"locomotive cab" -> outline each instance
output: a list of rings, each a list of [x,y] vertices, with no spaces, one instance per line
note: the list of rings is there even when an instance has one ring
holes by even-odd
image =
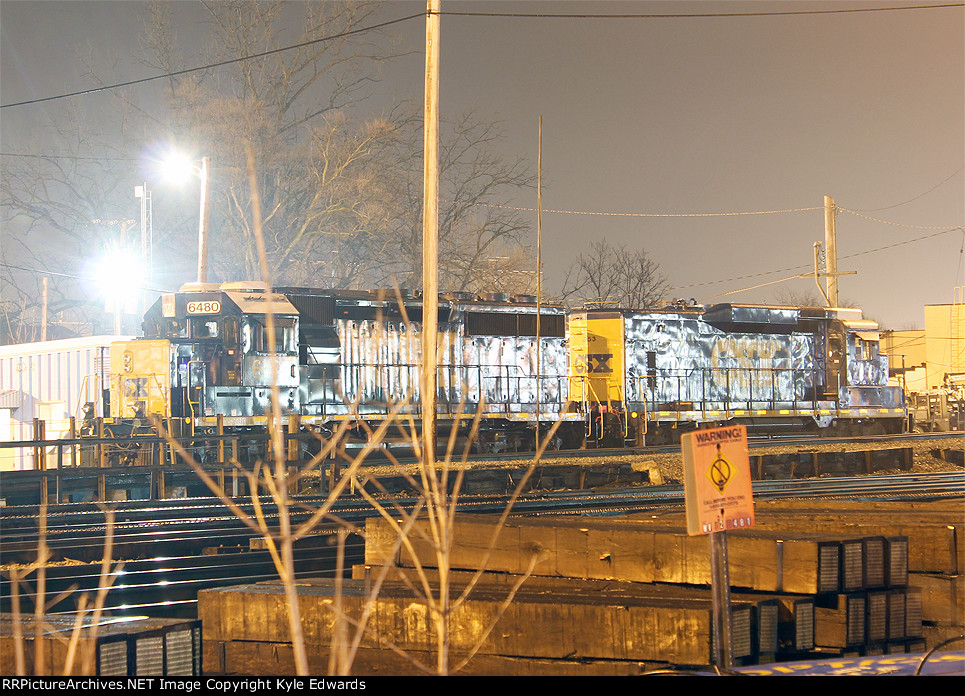
[[[264,416],[269,408],[272,385],[278,385],[283,412],[296,412],[298,401],[298,313],[284,297],[255,287],[204,285],[185,286],[181,292],[163,295],[145,315],[143,339],[112,345],[111,396],[113,415],[123,418],[134,417],[137,412],[196,420],[210,418],[220,414],[242,426],[257,416]]]
[[[887,355],[880,353],[879,327],[876,322],[862,318],[860,310],[836,309],[829,333],[829,389],[837,388],[834,394],[838,412],[837,427],[860,433],[900,432],[906,422],[902,388],[888,385],[889,364]]]

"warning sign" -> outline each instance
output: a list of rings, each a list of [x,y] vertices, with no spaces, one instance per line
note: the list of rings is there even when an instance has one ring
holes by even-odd
[[[755,523],[746,430],[745,426],[730,426],[721,428],[694,431],[681,437],[684,465],[685,493],[688,535],[697,535],[750,527]]]

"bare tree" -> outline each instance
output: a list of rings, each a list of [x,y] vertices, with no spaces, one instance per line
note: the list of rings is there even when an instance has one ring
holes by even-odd
[[[250,142],[257,161],[268,269],[277,284],[346,287],[420,286],[421,271],[422,144],[421,121],[402,107],[377,117],[359,118],[365,87],[376,78],[381,61],[392,54],[394,42],[381,31],[352,32],[374,22],[375,3],[281,3],[234,1],[203,4],[208,16],[205,39],[188,50],[179,45],[169,23],[170,3],[149,4],[144,62],[167,75],[202,62],[223,63],[215,70],[173,76],[147,100],[139,92],[115,90],[110,110],[97,97],[83,103],[111,119],[74,115],[54,123],[62,141],[57,158],[3,160],[4,254],[1,327],[6,341],[39,338],[40,273],[51,272],[50,315],[59,322],[88,321],[83,334],[111,326],[100,297],[84,286],[78,262],[108,243],[120,243],[124,224],[134,228],[138,214],[132,184],[152,180],[147,167],[163,144],[174,143],[188,153],[210,156],[210,281],[259,278],[243,143]],[[448,126],[441,151],[440,285],[448,290],[532,293],[536,281],[525,242],[528,224],[518,212],[499,205],[533,182],[522,163],[498,155],[498,129],[471,114]],[[167,193],[156,197],[152,289],[169,292],[194,277],[198,208]],[[297,44],[296,48],[249,59],[254,55]],[[134,317],[127,317],[127,330],[136,330]]]
[[[379,31],[351,34],[371,19],[375,3],[269,3],[227,2],[207,5],[209,61],[239,61],[219,69],[215,74],[172,82],[169,94],[173,118],[165,124],[173,139],[196,153],[209,155],[212,163],[212,267],[222,280],[260,276],[251,227],[251,202],[246,193],[243,141],[251,143],[259,165],[258,186],[263,202],[266,250],[272,275],[279,284],[317,283],[319,275],[335,285],[347,285],[366,268],[365,235],[382,228],[386,213],[379,185],[378,151],[396,137],[396,127],[385,118],[353,119],[348,110],[392,47]],[[177,46],[162,5],[154,6],[149,33],[156,67],[170,73],[181,67],[177,57],[189,54]],[[294,43],[300,47],[251,61],[243,58]],[[297,38],[285,33],[290,25],[303,28]]]
[[[90,132],[84,127],[90,114],[71,104],[61,112],[63,120],[50,132],[45,154],[25,156],[19,153],[5,155],[0,170],[0,206],[3,229],[3,262],[0,266],[0,310],[3,314],[0,333],[3,342],[20,342],[40,339],[42,278],[50,279],[47,311],[50,325],[69,328],[61,336],[89,333],[110,327],[110,318],[104,311],[103,298],[98,295],[93,271],[89,264],[100,252],[137,243],[134,233],[124,236],[136,223],[123,203],[133,198],[123,194],[133,160],[123,155],[112,140]],[[121,113],[118,132],[124,133],[128,122]]]
[[[659,303],[667,289],[667,281],[659,272],[659,265],[651,259],[645,250],[631,251],[624,246],[612,247],[604,240],[592,243],[588,253],[581,254],[570,268],[561,293],[564,300],[591,307],[608,306],[626,308],[645,308]]]
[[[216,215],[210,228],[222,239],[211,244],[232,251],[212,260],[221,277],[257,277],[250,225],[250,202],[243,197],[241,139],[253,143],[260,166],[258,187],[264,204],[266,249],[272,276],[281,284],[323,284],[338,287],[421,285],[422,123],[408,107],[395,108],[383,117],[361,120],[352,116],[352,101],[389,51],[377,51],[370,44],[346,38],[316,43],[221,71],[218,79],[182,80],[170,90],[176,122],[172,130],[214,156]],[[448,125],[441,148],[440,285],[449,290],[477,291],[479,267],[494,268],[493,279],[511,278],[506,272],[524,255],[521,244],[529,226],[516,211],[493,206],[520,187],[532,186],[532,178],[521,161],[507,161],[497,153],[498,129],[471,113]],[[231,2],[208,6],[216,60],[248,56],[280,44],[284,6],[264,3]],[[309,3],[299,44],[344,33],[359,26],[373,12],[370,4]],[[155,18],[154,46],[160,68],[175,69],[161,16]]]
[[[472,112],[442,125],[439,168],[440,186],[439,217],[439,286],[450,291],[534,292],[536,277],[527,275],[526,270],[535,270],[535,257],[529,253],[525,240],[530,225],[517,210],[501,205],[507,197],[533,187],[533,178],[522,160],[508,160],[498,152],[499,130],[495,124],[486,123]],[[401,286],[421,287],[422,267],[422,123],[420,118],[399,116],[402,133],[392,159],[398,167],[392,183],[397,217],[391,221],[386,245],[385,268]]]

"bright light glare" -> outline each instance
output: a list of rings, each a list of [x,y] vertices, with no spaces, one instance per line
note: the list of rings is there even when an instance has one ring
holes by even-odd
[[[95,265],[95,277],[99,290],[109,305],[120,303],[123,307],[130,299],[136,303],[137,293],[144,283],[144,272],[142,260],[138,255],[129,250],[115,247],[108,250]]]
[[[172,151],[161,161],[161,169],[164,179],[170,182],[177,183],[185,183],[198,174],[198,167],[186,156],[182,153]]]

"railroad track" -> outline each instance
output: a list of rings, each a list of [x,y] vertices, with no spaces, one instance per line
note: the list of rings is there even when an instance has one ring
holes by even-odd
[[[149,543],[154,550],[167,543],[204,547],[250,539],[255,534],[216,498],[138,506],[136,500],[118,503],[112,528],[115,547],[138,549]],[[965,496],[965,472],[936,472],[932,473],[754,481],[753,486],[755,499],[808,498],[858,498],[884,500],[920,500]],[[651,507],[682,505],[684,501],[683,485],[663,485],[581,490],[545,491],[521,494],[514,504],[513,514],[599,514],[614,507],[643,509]],[[46,518],[46,543],[54,553],[102,548],[106,525],[105,511],[91,505],[50,506]],[[40,519],[36,508],[4,508],[1,518],[4,530],[3,553],[8,562],[15,554],[29,553],[36,548]],[[348,496],[335,501],[331,507],[331,516],[356,525],[380,513],[359,497]],[[502,513],[507,503],[506,495],[459,495],[458,511],[489,514]],[[317,496],[302,496],[295,499],[290,514],[293,525],[305,521],[326,498]],[[269,528],[279,519],[275,503],[264,496],[258,506]],[[422,500],[415,496],[395,496],[391,499],[403,509],[411,509]],[[237,503],[246,514],[256,517],[255,505],[240,498]]]
[[[201,589],[277,578],[269,553],[251,542],[256,535],[216,499],[195,500],[166,505],[136,505],[127,500],[117,512],[112,531],[116,559],[125,559],[122,571],[114,576],[106,610],[115,615],[191,616]],[[75,505],[51,507],[47,519],[45,540],[55,562],[45,568],[48,596],[64,592],[68,598],[59,611],[70,614],[80,593],[96,591],[106,528],[104,510]],[[843,498],[889,500],[921,500],[965,496],[965,473],[956,472],[754,482],[755,499]],[[638,511],[683,507],[683,486],[671,485],[531,493],[520,496],[512,511],[518,515],[614,515]],[[363,542],[357,534],[338,535],[336,526],[329,522],[316,528],[316,533],[296,543],[296,577],[335,574],[337,537],[345,538],[344,567],[363,562]],[[36,558],[40,521],[30,510],[3,509],[3,561],[28,563]],[[363,525],[366,519],[379,513],[358,497],[337,500],[331,513],[351,525]],[[465,513],[496,514],[505,510],[506,496],[460,496],[458,509]],[[0,610],[9,612],[12,589],[7,566],[0,582]],[[279,519],[275,506],[266,500],[261,506],[266,523],[271,527]],[[21,606],[31,606],[32,583],[17,591],[25,599]],[[299,498],[299,507],[310,508],[322,502],[322,498]],[[294,508],[291,512],[295,525],[307,518],[309,511]],[[409,510],[420,501],[412,497],[395,499],[400,506]],[[252,503],[238,502],[248,514],[254,514]]]

